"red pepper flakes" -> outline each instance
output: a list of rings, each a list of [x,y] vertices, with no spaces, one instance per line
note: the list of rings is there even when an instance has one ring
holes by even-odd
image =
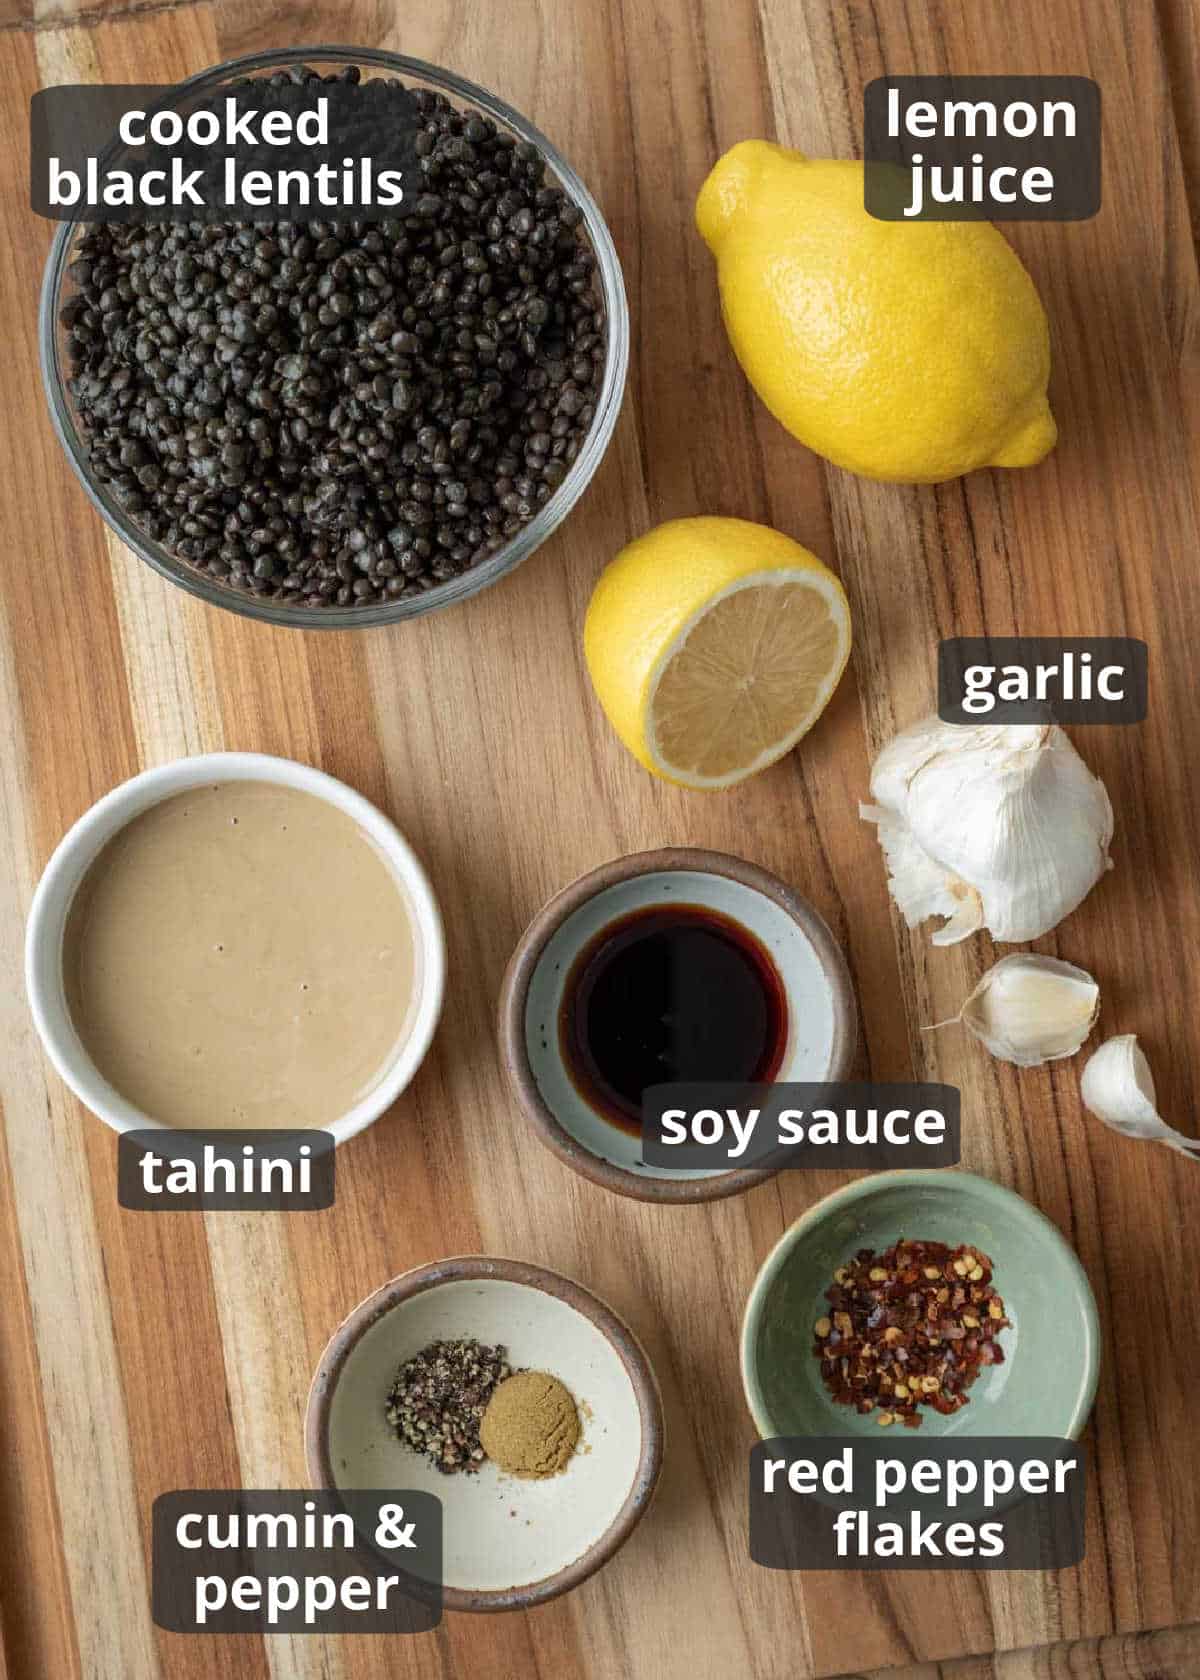
[[[831,1311],[814,1325],[813,1353],[821,1362],[822,1377],[835,1402],[867,1415],[878,1408],[881,1427],[900,1419],[907,1428],[921,1427],[921,1405],[948,1416],[969,1403],[967,1391],[984,1367],[1004,1363],[998,1333],[1009,1326],[1002,1300],[992,1285],[992,1261],[976,1247],[903,1239],[880,1255],[864,1248],[836,1272],[826,1296]]]

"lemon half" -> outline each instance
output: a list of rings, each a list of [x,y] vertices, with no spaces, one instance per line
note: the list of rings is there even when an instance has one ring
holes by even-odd
[[[585,657],[599,700],[621,740],[646,768],[671,782],[697,789],[724,789],[765,768],[792,749],[824,711],[848,660],[851,641],[849,607],[840,582],[819,559],[793,540],[767,527],[732,518],[698,517],[667,522],[630,544],[610,563],[595,587],[584,626]]]

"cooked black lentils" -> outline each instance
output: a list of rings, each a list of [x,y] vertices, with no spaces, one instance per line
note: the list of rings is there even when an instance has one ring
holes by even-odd
[[[143,533],[216,581],[259,596],[315,608],[370,606],[416,595],[459,575],[502,548],[561,484],[594,418],[605,358],[605,324],[579,208],[547,180],[539,149],[500,132],[489,118],[423,89],[414,95],[424,123],[416,142],[424,188],[404,219],[167,225],[98,223],[82,233],[68,272],[77,289],[61,311],[79,425],[91,467]],[[293,80],[316,79],[316,71],[297,68]]]

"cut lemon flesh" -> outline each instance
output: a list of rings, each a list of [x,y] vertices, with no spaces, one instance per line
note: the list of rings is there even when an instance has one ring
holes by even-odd
[[[786,753],[814,723],[827,703],[847,661],[851,638],[849,608],[840,581],[817,557],[791,538],[766,526],[728,517],[698,516],[665,522],[629,543],[605,568],[594,589],[583,628],[586,663],[601,704],[623,744],[654,774],[695,789],[719,789],[733,785]]]
[[[848,615],[841,589],[820,575],[774,572],[748,576],[706,603],[665,655],[649,699],[647,729],[649,752],[664,775],[693,786],[725,787],[770,764],[792,748],[820,716],[846,663],[850,641]]]

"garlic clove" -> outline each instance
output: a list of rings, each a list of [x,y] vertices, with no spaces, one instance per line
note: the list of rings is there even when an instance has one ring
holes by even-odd
[[[929,718],[900,733],[879,755],[871,773],[872,804],[860,808],[864,819],[875,823],[888,865],[890,891],[910,926],[938,914],[946,923],[933,937],[936,944],[955,943],[984,926],[1001,942],[1022,942],[1046,934],[1078,905],[1111,864],[1108,851],[1113,825],[1112,809],[1102,782],[1093,776],[1062,730],[1054,725],[960,726]]]
[[[1099,986],[1087,972],[1067,962],[1034,954],[1016,954],[1001,959],[985,974],[965,1002],[958,1018],[996,1057],[1028,1068],[1075,1054],[1092,1031],[1100,1008]]]
[[[1103,1043],[1088,1060],[1081,1079],[1081,1096],[1086,1107],[1109,1127],[1128,1137],[1161,1142],[1192,1159],[1200,1159],[1200,1140],[1189,1138],[1164,1122],[1157,1111],[1155,1084],[1148,1062],[1133,1033],[1113,1037]]]
[[[1081,1080],[1081,1095],[1086,1106],[1099,1117],[1134,1136],[1145,1136],[1159,1122],[1155,1084],[1147,1059],[1137,1043],[1136,1035],[1126,1034],[1110,1038],[1088,1059]]]

